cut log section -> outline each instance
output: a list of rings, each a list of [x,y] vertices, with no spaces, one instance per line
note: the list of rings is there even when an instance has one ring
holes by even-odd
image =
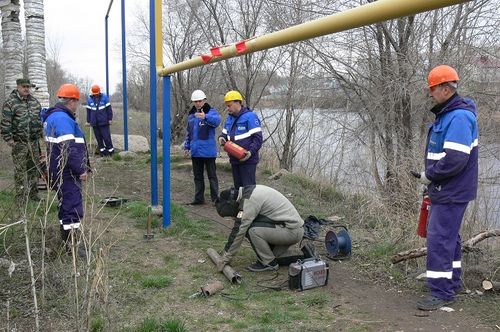
[[[474,246],[479,242],[490,237],[500,236],[500,228],[495,230],[491,230],[480,233],[474,236],[470,239],[462,243],[462,252],[469,252],[475,250]],[[423,248],[414,249],[401,252],[391,257],[391,262],[394,264],[411,259],[427,255],[427,247],[421,247]]]

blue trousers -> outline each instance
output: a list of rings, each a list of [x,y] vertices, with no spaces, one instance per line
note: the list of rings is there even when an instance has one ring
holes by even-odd
[[[61,224],[64,230],[69,230],[72,228],[79,228],[80,224],[80,220],[84,217],[83,204],[81,190],[81,182],[79,179],[67,178],[63,178],[61,183],[57,191],[57,193],[59,204],[59,211],[58,216]]]
[[[106,125],[102,126],[93,126],[93,129],[94,133],[101,156],[102,155],[107,155],[111,154],[115,151],[114,150],[111,138],[110,127],[109,125]]]
[[[238,189],[240,187],[250,185],[256,185],[256,170],[257,164],[246,164],[231,164],[234,186],[235,189]]]
[[[461,285],[461,239],[459,233],[463,217],[468,203],[456,203],[454,204],[432,204],[431,206],[427,232],[427,282],[432,295],[444,300],[451,300],[455,297],[455,292]]]

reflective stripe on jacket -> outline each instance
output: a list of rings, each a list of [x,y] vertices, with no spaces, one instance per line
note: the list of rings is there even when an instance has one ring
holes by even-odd
[[[45,140],[47,144],[47,156],[49,156],[49,172],[51,187],[53,189],[63,178],[74,178],[78,179],[80,175],[88,171],[89,169],[88,165],[86,145],[84,135],[74,116],[71,111],[61,104],[58,104],[54,107],[49,109],[43,115]]]
[[[86,107],[87,111],[87,122],[94,126],[101,126],[108,125],[113,118],[112,108],[108,96],[102,93],[95,96],[89,96]]]
[[[429,128],[427,143],[425,165],[425,173],[427,178],[432,181],[428,187],[431,203],[464,203],[475,199],[477,194],[478,174],[478,128],[475,102],[470,99],[455,94],[442,108],[437,114],[435,122]]]
[[[263,137],[260,121],[256,114],[246,107],[243,107],[237,117],[229,114],[226,120],[220,137],[224,137],[226,140],[230,140],[234,142],[252,153],[252,156],[246,161],[243,163],[250,164],[257,164],[259,161],[259,151],[262,145]],[[233,164],[237,164],[241,161],[230,155],[230,162]]]

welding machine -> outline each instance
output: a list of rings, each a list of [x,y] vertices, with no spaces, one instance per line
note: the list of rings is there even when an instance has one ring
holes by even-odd
[[[296,289],[301,291],[317,287],[324,286],[328,283],[329,269],[328,263],[325,262],[317,258],[309,258],[307,259],[298,261],[289,265],[288,282],[289,288],[293,290]]]

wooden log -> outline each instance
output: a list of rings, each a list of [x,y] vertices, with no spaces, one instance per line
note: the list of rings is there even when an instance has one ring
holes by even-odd
[[[474,236],[470,239],[462,243],[462,252],[468,252],[474,250],[474,246],[479,242],[490,237],[500,236],[500,229],[491,230],[482,232]],[[392,256],[390,260],[394,264],[411,259],[427,255],[427,247],[421,247],[423,248],[413,249],[409,250],[398,253]]]
[[[482,286],[485,291],[493,290],[494,291],[500,291],[500,282],[488,280],[489,279],[486,279],[482,281]]]

